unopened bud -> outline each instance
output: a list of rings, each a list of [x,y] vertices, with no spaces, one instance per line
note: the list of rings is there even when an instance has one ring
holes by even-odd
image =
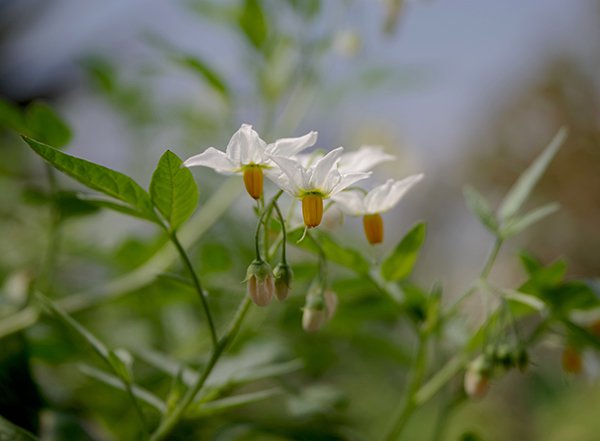
[[[275,281],[275,293],[279,301],[282,301],[286,299],[288,295],[291,288],[291,283],[293,279],[293,274],[292,270],[290,266],[284,263],[280,263],[274,268],[273,274]]]
[[[267,262],[260,260],[254,260],[247,269],[247,273],[245,281],[247,282],[247,292],[253,301],[258,306],[265,306],[269,304],[272,299],[274,290],[274,285],[272,271],[270,266]]]
[[[483,398],[486,394],[489,388],[489,382],[493,367],[489,360],[489,356],[484,355],[480,355],[468,365],[464,380],[464,388],[465,392],[470,398],[479,399]]]
[[[308,332],[316,332],[332,318],[337,308],[338,301],[335,293],[331,290],[327,290],[321,294],[308,293],[306,306],[304,307],[302,321],[303,329]]]

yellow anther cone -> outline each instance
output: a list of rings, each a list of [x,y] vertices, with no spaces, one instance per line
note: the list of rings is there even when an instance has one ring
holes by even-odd
[[[263,172],[261,167],[257,165],[247,166],[244,170],[243,177],[245,186],[248,193],[252,198],[257,199],[261,197],[263,190]]]
[[[321,223],[323,216],[323,200],[321,196],[316,194],[307,194],[302,199],[302,210],[304,222],[307,227],[312,228],[317,226]]]
[[[383,240],[383,220],[379,214],[370,214],[363,217],[363,225],[365,234],[369,243],[373,245],[381,243]]]

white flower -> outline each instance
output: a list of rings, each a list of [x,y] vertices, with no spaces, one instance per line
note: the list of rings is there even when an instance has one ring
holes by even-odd
[[[379,146],[372,146],[366,145],[355,151],[347,152],[343,154],[339,163],[339,168],[342,173],[347,170],[356,171],[369,171],[381,163],[391,161],[396,159],[395,156],[388,154],[383,151],[383,147]]]
[[[280,167],[281,174],[274,176],[273,180],[285,191],[294,197],[302,200],[303,216],[305,225],[311,228],[320,224],[323,213],[323,200],[333,196],[356,182],[369,177],[371,173],[350,171],[341,174],[338,168],[338,163],[343,152],[343,147],[338,147],[306,167],[301,159],[273,156],[272,160]]]
[[[365,194],[358,190],[345,191],[334,196],[333,200],[338,203],[345,213],[355,216],[360,216],[384,213],[394,207],[412,186],[418,182],[423,178],[424,174],[417,174],[398,181],[390,179],[383,184],[374,188],[365,195]]]
[[[333,200],[339,204],[340,208],[348,214],[356,216],[363,216],[363,223],[364,231],[368,241],[373,245],[383,242],[383,221],[380,215],[394,207],[412,186],[423,178],[423,174],[416,174],[399,181],[390,179],[383,184],[374,188],[365,195],[359,190],[346,191],[333,196]]]
[[[203,152],[187,159],[184,163],[185,167],[202,166],[212,168],[218,173],[227,175],[236,174],[243,174],[247,191],[253,198],[258,199],[262,193],[263,181],[263,169],[267,171],[267,176],[279,174],[276,164],[271,161],[271,156],[276,155],[286,157],[292,156],[315,144],[317,137],[317,132],[312,131],[302,137],[277,139],[274,143],[268,144],[260,138],[257,132],[253,130],[251,125],[243,124],[237,132],[233,135],[224,152],[210,146]]]

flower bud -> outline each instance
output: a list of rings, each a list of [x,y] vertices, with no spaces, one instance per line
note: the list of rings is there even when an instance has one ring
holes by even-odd
[[[270,265],[264,261],[255,259],[248,268],[245,281],[247,282],[247,292],[253,301],[258,306],[265,306],[269,304],[273,297],[274,287],[273,277]]]
[[[568,346],[564,348],[562,355],[562,362],[563,370],[568,373],[573,374],[577,374],[581,373],[583,364],[581,354],[577,349],[571,346]]]
[[[489,356],[481,355],[468,364],[464,379],[464,388],[465,392],[470,398],[479,399],[483,398],[486,394],[489,388],[489,382],[493,367],[493,366],[490,362]]]
[[[335,293],[331,290],[327,290],[323,293],[319,292],[320,288],[321,287],[317,286],[312,288],[307,297],[306,305],[303,310],[303,315],[302,319],[303,329],[308,332],[316,332],[332,318],[337,308],[338,301]]]
[[[291,288],[291,283],[293,278],[293,274],[292,270],[290,266],[284,263],[280,263],[274,268],[273,274],[275,281],[275,293],[279,301],[282,301],[286,299],[288,295]]]

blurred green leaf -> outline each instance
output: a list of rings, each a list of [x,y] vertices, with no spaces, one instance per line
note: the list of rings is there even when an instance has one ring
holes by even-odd
[[[37,205],[54,204],[58,214],[63,219],[88,215],[96,213],[100,208],[92,203],[81,198],[77,192],[69,191],[59,191],[54,194],[49,194],[44,191],[33,187],[24,189],[22,196],[24,202],[33,205]]]
[[[503,296],[509,303],[514,315],[518,317],[533,312],[543,312],[546,308],[545,303],[537,297],[514,290],[506,289],[502,289]],[[525,307],[525,310],[514,312],[518,303],[521,307]]]
[[[35,441],[39,439],[30,433],[18,427],[7,420],[0,415],[0,440],[13,441]]]
[[[321,231],[315,239],[319,241],[319,244],[323,250],[327,259],[332,262],[336,263],[359,274],[368,274],[370,266],[367,260],[357,251],[353,249],[344,247],[340,245],[327,234]],[[318,248],[310,238],[305,238],[302,242],[298,243],[298,241],[302,236],[304,228],[299,228],[288,233],[288,243],[296,246],[300,248],[314,253],[318,253]]]
[[[228,103],[232,97],[228,86],[223,79],[224,78],[205,62],[198,57],[187,54],[172,54],[170,58],[174,60],[179,65],[185,68],[195,74],[200,78],[222,97]]]
[[[504,222],[513,217],[518,211],[529,196],[533,189],[567,137],[568,131],[565,127],[560,129],[546,148],[536,159],[522,174],[511,188],[501,204],[498,212],[500,219]]]
[[[155,205],[168,222],[172,230],[175,230],[182,224],[192,215],[196,208],[198,203],[198,192],[196,184],[192,175],[188,168],[183,166],[182,160],[175,154],[168,149],[160,159],[151,181],[150,186],[150,193],[153,204]]]
[[[126,351],[122,349],[116,350],[109,350],[108,362],[111,366],[116,374],[124,381],[131,384],[133,379],[131,367],[132,361],[131,355]]]
[[[533,210],[528,213],[521,216],[515,217],[508,221],[501,231],[502,237],[508,238],[517,234],[524,230],[535,223],[552,214],[559,210],[560,206],[558,203],[551,203]]]
[[[314,414],[325,413],[342,407],[347,403],[346,398],[343,393],[336,388],[330,385],[311,385],[300,390],[298,395],[290,397],[288,401],[288,407],[291,414],[296,417],[306,417]]]
[[[134,181],[129,177],[121,173],[100,165],[63,153],[53,147],[26,137],[22,137],[35,152],[59,170],[70,176],[84,185],[99,191],[128,204],[136,211],[138,216],[154,222],[158,222],[149,195]]]
[[[121,378],[85,364],[79,364],[78,366],[79,370],[90,377],[107,385],[127,393],[125,386]],[[166,412],[167,406],[162,400],[147,390],[136,385],[132,385],[131,389],[135,397],[139,400],[147,404],[163,414]]]
[[[213,415],[231,410],[277,396],[282,394],[283,390],[280,388],[272,388],[270,389],[246,393],[207,402],[203,402],[195,406],[192,406],[186,413],[186,418],[196,418]]]
[[[478,217],[481,222],[487,229],[496,234],[498,233],[498,225],[495,216],[485,198],[474,188],[470,186],[468,186],[463,189],[463,193],[470,210]]]
[[[227,271],[232,268],[233,262],[228,249],[225,245],[217,242],[211,242],[203,245],[200,249],[199,256],[200,260],[199,263],[202,273],[211,273]]]
[[[97,195],[86,194],[82,193],[77,193],[77,198],[82,201],[90,204],[98,208],[104,208],[112,210],[130,216],[145,220],[149,220],[147,215],[130,206],[119,203],[105,197]],[[154,222],[156,220],[151,220]]]
[[[67,327],[74,331],[83,339],[105,360],[109,361],[109,351],[105,345],[90,332],[53,302],[45,296],[37,292],[36,298],[44,308],[63,323]]]
[[[268,36],[268,23],[260,1],[258,0],[244,0],[238,20],[238,24],[249,43],[257,49],[262,50]]]
[[[72,134],[69,127],[47,104],[40,102],[34,102],[28,106],[25,116],[27,128],[27,134],[33,138],[56,148],[64,147],[71,140]]]
[[[426,234],[426,224],[422,222],[417,224],[407,233],[394,250],[382,263],[381,272],[383,277],[389,281],[399,281],[408,277],[411,273],[415,265],[420,250],[424,242]]]
[[[24,116],[20,108],[7,101],[3,99],[0,99],[0,128],[4,128],[6,129],[13,130],[20,133],[25,133],[27,130],[27,128]]]

